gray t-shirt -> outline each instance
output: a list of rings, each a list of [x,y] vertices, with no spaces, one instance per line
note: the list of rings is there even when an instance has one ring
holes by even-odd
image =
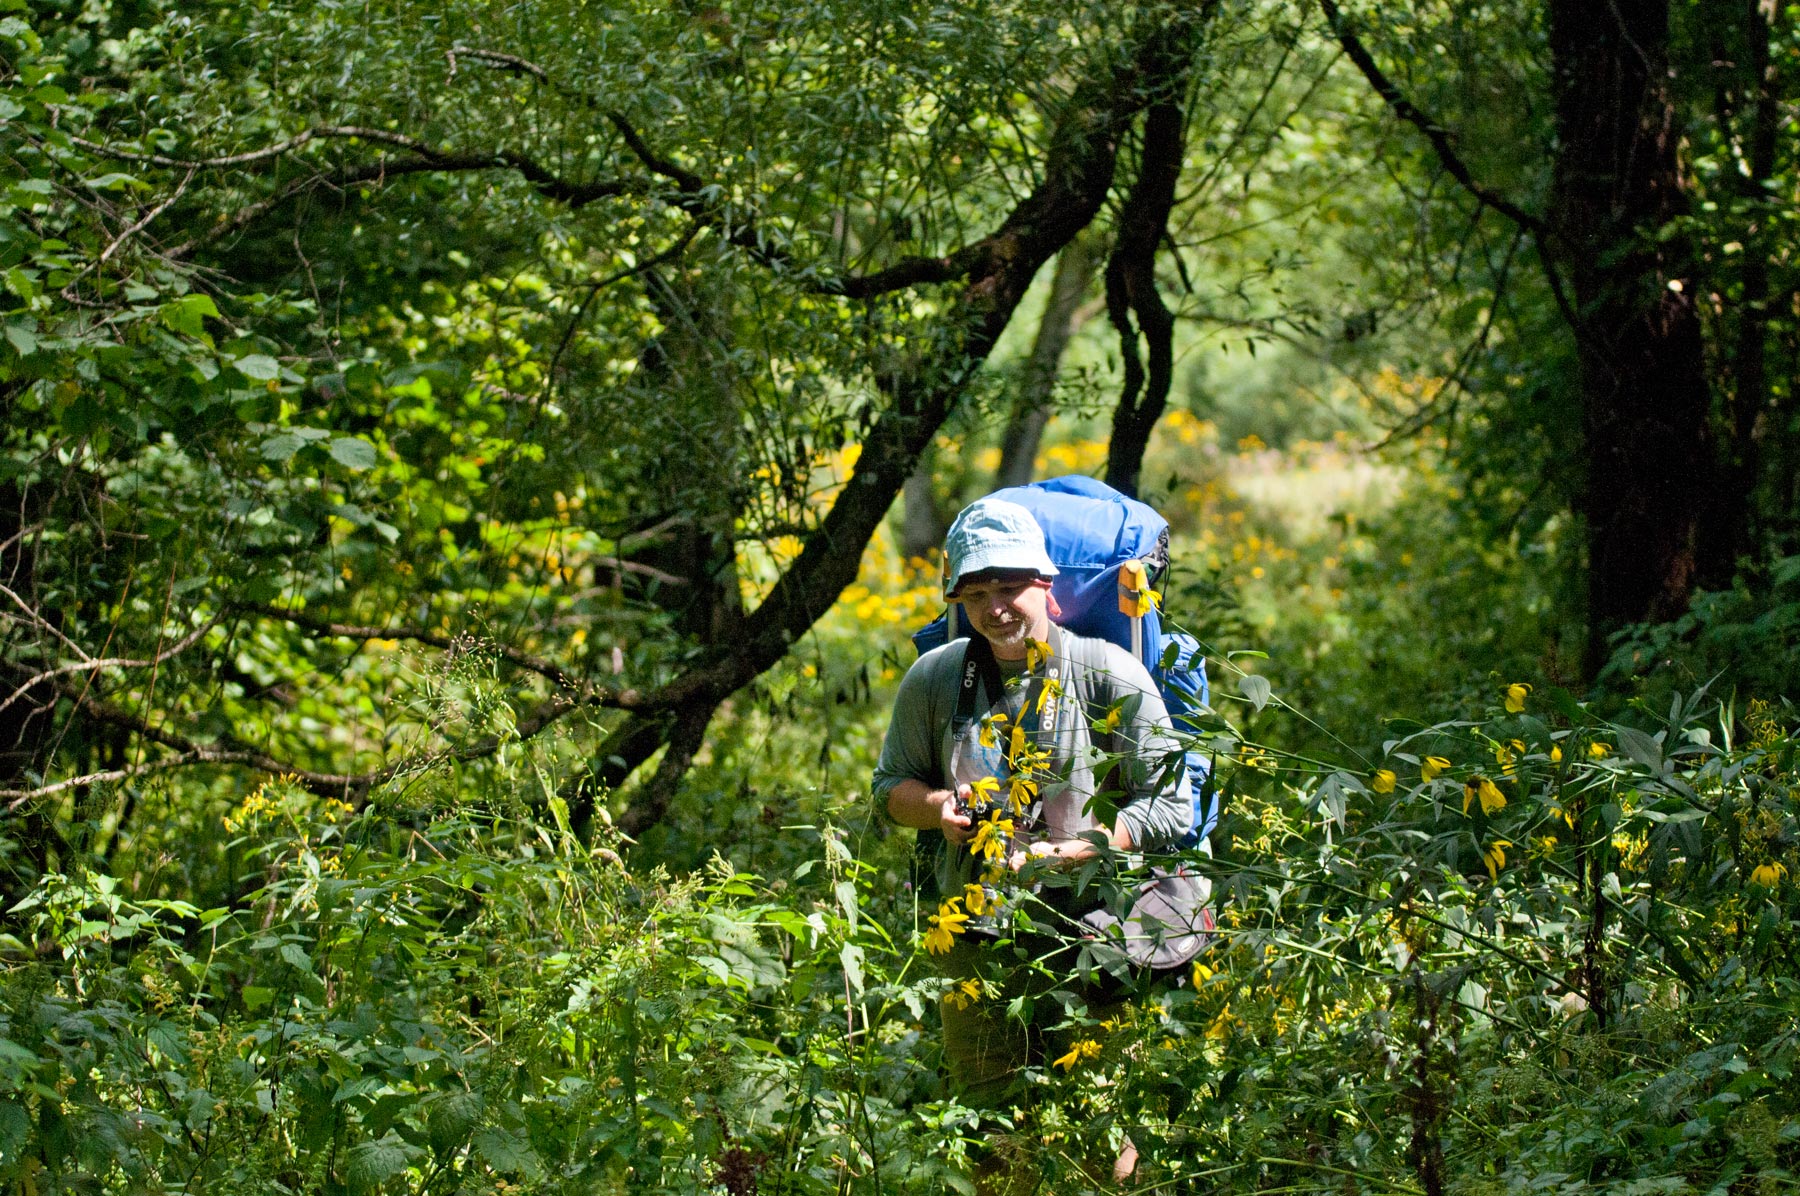
[[[1096,757],[1110,750],[1124,759],[1104,787],[1118,792],[1118,818],[1138,849],[1169,845],[1189,830],[1192,812],[1189,784],[1164,701],[1144,664],[1116,644],[1062,633],[1058,653],[1047,668],[1062,681],[1062,697],[1049,696],[1036,716],[1035,743],[1050,752],[1050,771],[1068,778],[1068,785],[1044,785],[1038,835],[1055,841],[1102,827],[1091,808]],[[1007,714],[1009,728],[1023,703],[1026,685],[1017,680],[977,715],[956,744],[950,735],[968,640],[958,639],[922,655],[903,677],[873,780],[874,797],[882,810],[895,785],[912,778],[934,787],[950,787],[989,775],[1005,780],[1003,750],[978,747],[979,721],[997,710]],[[1116,704],[1120,713],[1115,728],[1096,730]],[[938,839],[937,831],[922,831],[921,838]]]

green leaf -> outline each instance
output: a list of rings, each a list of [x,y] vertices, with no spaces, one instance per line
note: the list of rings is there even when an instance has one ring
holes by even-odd
[[[284,462],[291,458],[306,442],[303,438],[290,432],[276,435],[264,441],[260,447],[261,455],[269,461]]]
[[[854,944],[846,943],[840,951],[840,960],[847,980],[853,992],[859,996],[864,992],[865,980],[863,965],[864,955],[862,948]]]
[[[278,379],[280,375],[280,364],[272,357],[261,354],[249,354],[231,363],[238,372],[251,379],[265,382]]]
[[[376,465],[377,455],[375,447],[368,441],[355,437],[339,437],[331,441],[328,450],[332,458],[345,467],[354,471],[366,470]]]
[[[481,1094],[474,1092],[458,1092],[447,1095],[431,1104],[427,1119],[429,1141],[434,1152],[444,1154],[460,1148],[469,1138],[484,1112],[485,1104]]]
[[[1256,710],[1261,711],[1272,698],[1272,688],[1270,683],[1264,676],[1248,674],[1239,679],[1238,686],[1243,695],[1250,701]]]
[[[311,976],[313,968],[312,960],[297,943],[288,942],[280,945],[279,954],[282,959],[298,970]]]
[[[408,1156],[403,1142],[396,1136],[391,1135],[378,1141],[362,1142],[351,1148],[348,1153],[345,1172],[346,1187],[353,1193],[371,1192],[379,1188],[383,1182],[405,1170],[408,1165]]]
[[[1614,729],[1621,748],[1630,758],[1655,772],[1661,772],[1663,764],[1661,747],[1654,738],[1634,728],[1617,725]]]
[[[23,1148],[30,1137],[31,1129],[30,1116],[23,1107],[13,1101],[0,1101],[0,1160],[9,1163],[19,1158]]]
[[[87,181],[85,185],[94,190],[110,190],[115,191],[127,187],[148,188],[149,184],[129,174],[118,172],[110,172]]]
[[[20,323],[8,323],[5,330],[6,339],[22,358],[36,352],[38,346],[38,341],[33,331]]]
[[[161,321],[172,330],[185,336],[198,337],[204,335],[203,317],[219,318],[220,314],[212,299],[203,294],[190,294],[163,306],[159,314]]]
[[[497,1170],[533,1176],[541,1170],[536,1154],[523,1136],[498,1129],[484,1129],[473,1136],[474,1148],[484,1161]]]

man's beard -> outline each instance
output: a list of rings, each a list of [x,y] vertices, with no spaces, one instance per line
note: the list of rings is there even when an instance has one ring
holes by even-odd
[[[976,629],[995,647],[1009,647],[1022,646],[1029,636],[1029,625],[1024,619],[1015,619],[1003,625],[996,625],[990,622]]]

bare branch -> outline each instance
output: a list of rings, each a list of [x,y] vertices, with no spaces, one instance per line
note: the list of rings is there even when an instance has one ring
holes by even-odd
[[[129,239],[141,232],[168,208],[181,198],[197,173],[196,169],[190,168],[182,181],[170,196],[155,206],[147,213],[120,233],[113,241],[109,243],[98,257],[78,271],[61,290],[62,297],[72,302],[78,301],[75,291],[76,284],[84,277],[106,263]]]
[[[0,584],[0,595],[9,599],[23,611],[26,618],[18,621],[24,622],[36,629],[50,633],[84,661],[93,659],[89,654],[59,629],[47,621],[22,598],[7,586]],[[0,617],[5,617],[4,612],[0,612]]]
[[[43,671],[22,683],[4,701],[0,701],[1,713],[25,696],[27,692],[43,682],[62,676],[111,668],[138,668],[153,667],[185,651],[196,643],[221,620],[215,616],[173,645],[147,659],[115,658],[90,659]]]

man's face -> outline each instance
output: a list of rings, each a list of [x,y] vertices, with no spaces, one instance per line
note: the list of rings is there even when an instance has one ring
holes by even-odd
[[[1050,620],[1048,587],[1029,572],[982,577],[962,583],[956,598],[962,605],[972,628],[989,641],[997,658],[1020,659],[1025,657],[1030,639],[1047,639]]]

